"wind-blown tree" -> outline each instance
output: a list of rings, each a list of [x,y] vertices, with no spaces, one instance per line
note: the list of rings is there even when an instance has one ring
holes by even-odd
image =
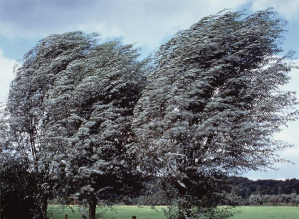
[[[14,71],[16,75],[11,84],[6,107],[8,131],[9,136],[6,137],[5,151],[12,153],[19,158],[14,161],[27,168],[28,174],[34,177],[30,180],[31,186],[36,195],[31,195],[35,202],[32,207],[38,209],[30,209],[35,212],[35,218],[47,218],[47,201],[53,192],[53,188],[54,182],[50,176],[49,163],[45,163],[40,157],[44,152],[43,144],[44,140],[43,119],[46,113],[44,104],[48,91],[53,87],[57,74],[65,69],[72,61],[81,59],[85,56],[87,51],[92,48],[96,41],[95,36],[91,35],[86,35],[80,32],[73,32],[60,35],[51,35],[42,40],[31,50],[25,54],[22,65]],[[17,179],[18,171],[14,173]],[[0,147],[5,147],[2,143]],[[1,169],[2,172],[7,169]],[[25,171],[23,167],[22,171]]]
[[[45,160],[52,160],[51,167],[53,174],[57,179],[66,176],[67,183],[62,188],[67,195],[72,194],[75,199],[82,200],[89,208],[89,218],[96,218],[96,204],[100,202],[106,204],[113,203],[126,195],[134,195],[141,187],[141,178],[137,172],[134,158],[136,153],[130,149],[134,141],[131,129],[131,123],[133,116],[133,110],[143,87],[144,75],[147,71],[148,61],[138,61],[139,52],[130,45],[123,45],[117,40],[95,46],[87,55],[84,61],[78,60],[73,62],[63,71],[58,74],[52,89],[47,94],[47,100],[45,101],[46,111],[43,121],[46,139],[44,147],[47,152],[43,154]]]
[[[145,172],[161,176],[170,196],[177,201],[179,208],[178,218],[186,218],[204,216],[211,218],[218,218],[216,207],[221,201],[223,188],[226,176],[243,173],[248,170],[258,170],[268,168],[273,168],[273,164],[284,159],[276,157],[276,152],[281,149],[290,146],[280,141],[272,139],[273,134],[280,131],[280,126],[298,117],[298,113],[288,111],[295,103],[296,99],[294,93],[281,91],[280,86],[286,84],[289,79],[288,73],[292,67],[287,60],[291,57],[291,53],[281,58],[277,55],[282,51],[279,46],[282,38],[284,23],[272,10],[258,12],[246,17],[240,12],[233,12],[225,11],[202,19],[188,29],[177,33],[174,37],[161,47],[156,56],[157,69],[149,75],[146,86],[135,108],[132,126],[138,142],[140,168]],[[230,216],[223,214],[219,217]]]
[[[123,45],[118,40],[101,44],[97,44],[97,34],[87,35],[80,32],[72,32],[59,35],[52,35],[42,40],[24,56],[24,62],[16,71],[16,76],[11,85],[6,109],[8,118],[5,123],[9,134],[5,139],[1,137],[1,148],[18,155],[17,163],[24,163],[22,170],[26,170],[30,178],[31,188],[36,192],[33,198],[36,218],[47,218],[47,203],[48,199],[55,196],[66,199],[71,195],[82,200],[89,205],[90,211],[89,218],[95,218],[96,204],[104,199],[105,204],[110,204],[126,195],[134,195],[141,186],[141,177],[137,176],[134,157],[137,152],[132,150],[133,138],[131,127],[134,106],[139,97],[144,84],[144,75],[147,71],[148,60],[138,62],[139,52],[130,45]]]

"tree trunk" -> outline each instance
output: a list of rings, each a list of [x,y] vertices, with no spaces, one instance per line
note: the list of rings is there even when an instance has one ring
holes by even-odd
[[[191,210],[190,208],[186,208],[186,206],[180,206],[179,204],[178,209],[179,207],[179,213],[178,218],[181,219],[189,219],[191,216]]]
[[[41,205],[42,214],[42,218],[45,219],[47,218],[47,214],[48,200],[48,195],[44,195],[42,198],[41,202],[43,203],[41,203],[42,207]]]
[[[92,198],[89,203],[89,219],[95,219],[96,215],[96,207],[97,201],[95,197],[92,197]]]
[[[178,208],[179,212],[178,219],[189,219],[191,215],[191,211],[192,207],[189,201],[186,196],[186,190],[184,188],[180,188],[179,186],[180,201],[179,199]]]

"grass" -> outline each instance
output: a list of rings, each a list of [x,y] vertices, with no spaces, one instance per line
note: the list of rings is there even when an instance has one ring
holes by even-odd
[[[296,206],[292,207],[283,207],[249,206],[242,207],[236,208],[242,212],[232,217],[231,219],[299,219],[299,207]],[[114,211],[112,211],[106,208],[98,208],[96,213],[103,212],[103,218],[124,219],[131,219],[133,215],[138,219],[165,219],[162,209],[164,207],[156,207],[156,210],[151,209],[151,207],[147,206],[140,207],[134,206],[116,206]],[[49,209],[53,214],[52,219],[64,219],[66,214],[68,215],[68,219],[82,219],[77,207],[74,207],[75,213],[72,213],[71,209],[67,207],[63,207],[55,205],[50,205]]]
[[[115,206],[113,210],[111,210],[107,208],[97,208],[97,213],[101,213],[103,218],[116,219],[131,219],[133,215],[134,217],[135,215],[137,219],[165,219],[164,214],[162,208],[164,207],[157,206],[154,211],[150,206],[144,206],[140,207],[136,206],[123,206],[119,205],[121,206]],[[50,218],[53,219],[64,219],[66,214],[68,215],[68,219],[82,219],[81,215],[79,211],[78,206],[73,208],[75,211],[73,214],[72,210],[68,207],[64,207],[55,205],[51,205],[49,208],[50,213],[54,215]],[[85,210],[88,212],[88,209]]]
[[[295,206],[290,207],[286,207],[262,206],[245,206],[243,207],[238,207],[239,210],[241,210],[240,214],[235,215],[230,219],[299,219],[299,207]]]

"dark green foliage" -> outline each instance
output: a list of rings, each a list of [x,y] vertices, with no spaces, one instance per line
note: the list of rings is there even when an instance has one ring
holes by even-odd
[[[34,176],[27,171],[28,166],[11,160],[11,164],[6,162],[1,164],[1,218],[6,219],[15,219],[17,218],[32,219],[37,212],[33,212],[33,209],[38,209],[36,202],[35,196],[36,192],[34,189],[35,187]]]
[[[259,187],[259,189],[261,194],[266,195],[279,195],[279,189],[281,194],[290,194],[292,193],[299,194],[299,180],[294,178],[295,179],[279,180],[259,180],[255,181],[242,177],[230,177],[229,182],[236,190],[238,194],[244,198],[247,194],[251,195],[257,192]],[[247,192],[245,191],[249,191],[249,193]]]
[[[253,181],[246,178],[240,177],[232,177],[228,179],[228,182],[231,186],[231,188],[227,190],[227,200],[223,202],[223,204],[246,205],[250,204],[251,205],[295,205],[299,204],[299,196],[297,191],[299,184],[299,179],[288,179],[284,181],[280,180],[261,180]]]

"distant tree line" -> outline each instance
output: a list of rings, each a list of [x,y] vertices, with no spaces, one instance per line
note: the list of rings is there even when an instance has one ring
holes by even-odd
[[[275,180],[258,180],[254,181],[244,177],[231,177],[226,180],[230,185],[225,192],[226,192],[226,198],[222,202],[222,204],[229,205],[292,205],[299,205],[299,179]],[[163,191],[161,187],[157,187],[151,194],[143,195],[137,198],[133,199],[126,204],[130,204],[153,205],[167,205],[168,199],[165,191]]]
[[[233,177],[229,179],[232,186],[227,192],[227,198],[225,204],[238,205],[299,205],[299,179],[275,180],[260,180],[254,181],[247,178],[241,177]]]
[[[292,194],[299,194],[299,179],[294,179],[296,178],[291,179],[281,180],[260,180],[254,181],[247,178],[241,177],[233,177],[229,179],[233,186],[232,187],[235,193],[243,198],[245,198],[253,194],[258,195],[256,194],[263,195],[271,195]]]

